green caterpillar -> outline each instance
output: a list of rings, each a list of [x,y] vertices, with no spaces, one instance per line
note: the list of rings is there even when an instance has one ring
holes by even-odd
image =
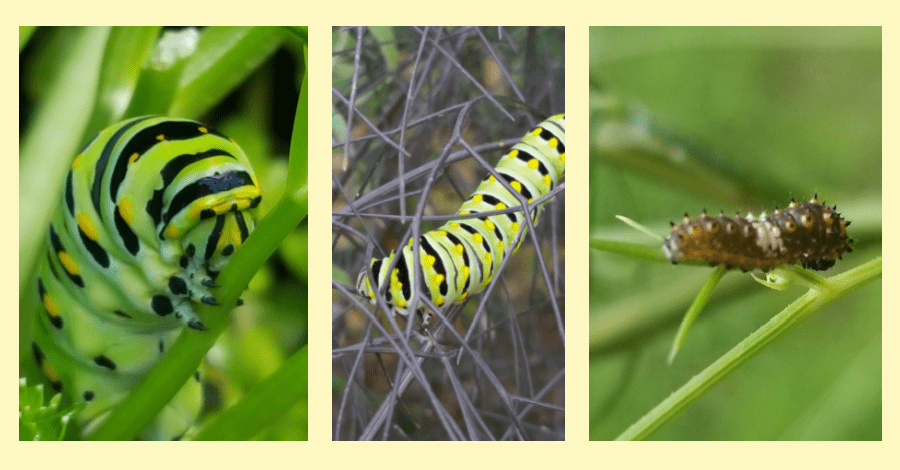
[[[473,218],[467,218],[451,221],[436,230],[423,234],[419,240],[421,273],[430,294],[431,301],[438,307],[464,301],[468,296],[484,289],[496,273],[505,256],[517,250],[518,246],[508,249],[518,234],[527,228],[522,211]],[[565,175],[565,115],[559,114],[544,121],[526,134],[498,163],[496,171],[530,203],[547,194]],[[416,288],[413,275],[414,261],[412,254],[413,244],[412,240],[400,252],[399,259],[394,263],[395,252],[382,259],[372,259],[370,266],[376,282],[371,281],[365,268],[358,276],[357,291],[375,305],[376,293],[389,278],[383,298],[395,313],[407,316]],[[470,198],[463,203],[456,215],[463,215],[485,212],[520,206],[520,201],[490,174],[480,184]],[[533,209],[532,218],[536,224],[542,205]],[[421,302],[414,310],[422,308]]]
[[[89,436],[110,412],[161,358],[185,325],[198,330],[206,329],[192,307],[196,302],[217,305],[212,289],[216,288],[215,278],[254,229],[262,193],[245,154],[235,142],[203,124],[189,120],[150,116],[130,119],[103,130],[74,159],[65,181],[65,188],[47,234],[47,252],[39,270],[35,291],[43,308],[36,322],[36,340],[32,344],[35,360],[55,388],[83,406],[77,416],[83,436]],[[203,405],[199,371],[184,386],[141,435],[142,439],[165,440],[181,438],[195,421]],[[50,341],[56,354],[47,354]]]

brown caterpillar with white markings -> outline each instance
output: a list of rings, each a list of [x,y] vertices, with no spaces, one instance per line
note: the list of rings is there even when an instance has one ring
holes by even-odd
[[[663,250],[673,265],[688,259],[704,259],[712,266],[719,265],[749,271],[756,269],[767,271],[777,266],[800,263],[805,269],[826,270],[833,266],[842,255],[853,250],[846,229],[850,222],[842,218],[835,207],[824,206],[815,195],[810,201],[798,203],[792,199],[788,207],[783,210],[776,208],[773,214],[768,216],[763,212],[758,218],[750,214],[745,218],[738,215],[727,217],[720,212],[719,216],[711,217],[704,211],[698,219],[692,219],[687,213],[680,224],[672,224],[672,232],[663,243]]]

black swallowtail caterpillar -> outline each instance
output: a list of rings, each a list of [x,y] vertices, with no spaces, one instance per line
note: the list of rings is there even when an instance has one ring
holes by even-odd
[[[807,202],[797,203],[793,199],[784,211],[777,208],[770,217],[763,213],[758,217],[726,217],[722,213],[712,218],[704,211],[696,221],[686,214],[682,223],[677,225],[672,222],[673,230],[663,243],[663,249],[670,261],[674,264],[687,259],[703,259],[714,265],[724,264],[728,268],[736,268],[746,271],[757,269],[765,271],[780,265],[794,264],[800,262],[803,267],[816,270],[826,270],[834,265],[844,252],[852,252],[846,228],[851,223],[846,221],[836,212],[837,208],[825,206],[815,196]]]
[[[521,242],[509,251],[509,246],[527,227],[522,211],[455,220],[420,236],[420,261],[423,279],[435,306],[458,303],[487,286],[506,255],[516,251]],[[544,121],[531,130],[499,162],[495,171],[529,202],[544,196],[565,176],[565,115],[559,114]],[[365,269],[358,275],[357,290],[376,304],[375,291],[390,278],[384,298],[396,313],[407,315],[416,288],[413,275],[414,261],[412,255],[413,243],[411,239],[401,251],[395,267],[389,272],[396,253],[392,252],[388,257],[371,261],[371,271],[376,277],[376,282],[371,282]],[[457,211],[457,216],[499,210],[520,205],[519,200],[491,175],[488,175]],[[532,219],[536,224],[542,205],[532,211]]]
[[[160,359],[184,325],[201,330],[205,328],[193,309],[193,302],[217,304],[211,290],[216,287],[215,278],[253,230],[262,193],[245,154],[235,142],[199,122],[161,117],[138,117],[114,125],[100,132],[72,162],[61,200],[53,216],[47,235],[48,253],[41,266],[35,288],[43,308],[35,327],[43,333],[33,344],[34,356],[54,387],[85,406],[78,414],[83,436],[87,436]],[[171,439],[181,437],[198,417],[202,403],[199,371],[179,392],[140,436],[145,439]],[[40,338],[54,342],[54,348],[63,351],[62,357],[46,357]]]

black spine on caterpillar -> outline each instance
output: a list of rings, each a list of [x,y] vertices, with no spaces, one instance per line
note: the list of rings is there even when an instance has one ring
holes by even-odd
[[[776,209],[772,215],[726,217],[722,213],[712,218],[704,211],[698,219],[693,219],[686,214],[682,223],[673,225],[672,233],[663,242],[663,250],[673,265],[687,259],[704,259],[711,265],[722,265],[747,271],[758,269],[767,271],[777,266],[799,263],[807,269],[826,270],[833,266],[843,253],[852,251],[846,228],[850,222],[844,220],[834,207],[824,206],[815,196],[807,202],[797,203],[793,199],[785,210]]]

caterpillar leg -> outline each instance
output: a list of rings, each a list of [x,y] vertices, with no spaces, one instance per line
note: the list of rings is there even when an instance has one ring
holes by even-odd
[[[48,358],[39,344],[33,343],[34,358],[56,391],[66,393],[72,397],[73,403],[81,407],[76,416],[76,420],[80,427],[82,437],[90,437],[106,419],[117,405],[124,399],[143,377],[143,373],[128,372],[126,368],[119,368],[114,360],[102,355],[105,360],[92,363],[74,362],[69,358],[60,357]],[[179,440],[186,436],[199,415],[203,403],[202,386],[199,370],[184,385],[138,437],[143,440]],[[121,357],[110,353],[117,361]]]

